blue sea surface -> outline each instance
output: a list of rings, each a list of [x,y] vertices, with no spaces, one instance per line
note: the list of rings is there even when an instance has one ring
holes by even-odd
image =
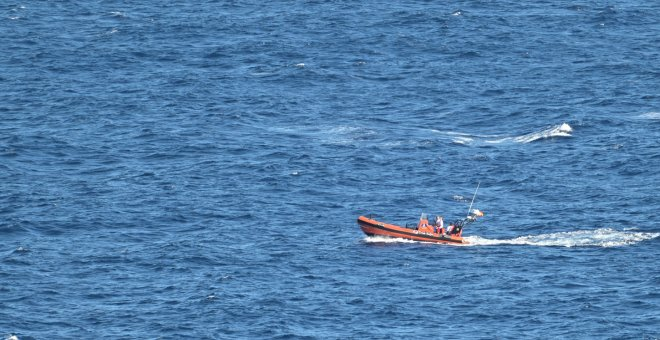
[[[105,0],[78,2],[65,0],[3,3],[0,9],[0,337],[8,339],[56,339],[411,338],[535,338],[660,339],[660,35],[660,1],[359,1],[202,1],[146,2]],[[365,236],[356,224],[357,216],[372,214],[380,221],[402,225],[416,222],[421,213],[440,214],[448,220],[464,217],[479,183],[475,206],[487,215],[464,230],[469,246],[441,245]]]

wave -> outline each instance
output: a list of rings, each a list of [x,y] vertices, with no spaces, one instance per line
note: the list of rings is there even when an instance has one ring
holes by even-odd
[[[543,246],[568,247],[616,247],[635,244],[639,242],[652,239],[660,236],[660,233],[622,231],[618,231],[610,228],[602,228],[600,229],[563,232],[535,235],[523,236],[511,239],[489,239],[478,236],[468,236],[464,238],[470,242],[470,244],[475,246],[482,245],[520,245]]]
[[[519,143],[528,143],[543,139],[546,139],[556,137],[570,137],[573,130],[571,126],[566,123],[562,123],[562,124],[555,126],[550,127],[540,131],[527,134],[515,137],[510,137],[504,138],[497,140],[487,140],[486,143],[499,143],[507,141],[513,141]]]
[[[638,118],[645,119],[656,120],[660,120],[660,112],[648,112],[638,116]]]
[[[457,144],[466,145],[476,143],[496,144],[507,143],[521,143],[525,144],[540,140],[559,137],[572,137],[573,128],[567,123],[560,124],[548,127],[542,130],[518,136],[486,135],[474,135],[456,132],[445,132],[434,130],[433,131],[447,135],[451,137],[453,143]]]
[[[377,132],[371,129],[355,126],[349,126],[343,125],[329,128],[321,128],[319,132],[322,140],[325,143],[336,145],[355,145],[373,138],[377,135]]]

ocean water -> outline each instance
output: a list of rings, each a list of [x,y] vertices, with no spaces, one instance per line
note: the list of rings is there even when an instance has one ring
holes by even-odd
[[[469,1],[447,2],[417,1],[266,1],[143,2],[102,0],[13,2],[0,5],[0,334],[8,339],[105,338],[109,339],[340,338],[541,338],[660,339],[660,197],[660,3],[628,1]],[[477,184],[481,184],[474,204],[487,215],[463,231],[471,246],[448,246],[364,236],[355,222],[359,215],[374,214],[379,220],[400,224],[415,222],[421,212],[453,218],[464,217]]]

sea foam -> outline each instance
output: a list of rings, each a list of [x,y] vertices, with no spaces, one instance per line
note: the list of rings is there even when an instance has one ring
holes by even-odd
[[[561,123],[561,124],[550,126],[541,130],[517,136],[495,135],[475,135],[464,133],[449,131],[445,132],[437,130],[431,130],[434,132],[446,135],[452,138],[452,143],[464,145],[479,144],[483,143],[490,144],[522,143],[524,144],[546,139],[561,137],[572,137],[573,128],[567,123]]]
[[[660,120],[660,112],[648,112],[638,116],[638,118],[645,119],[656,120]]]
[[[490,239],[479,236],[467,236],[463,238],[470,243],[463,244],[449,244],[447,245],[472,246],[520,245],[535,246],[566,247],[618,247],[635,244],[643,241],[653,239],[660,236],[660,233],[646,232],[620,231],[609,228],[602,228],[594,230],[583,230],[533,235],[522,236],[510,239]],[[367,236],[362,240],[366,243],[426,243],[428,242],[417,241],[399,238],[393,238],[381,236]]]
[[[543,246],[568,247],[616,247],[635,244],[639,242],[652,239],[660,236],[660,233],[642,232],[620,231],[609,228],[602,228],[594,230],[583,230],[533,235],[523,236],[511,239],[489,239],[478,236],[469,236],[464,238],[470,242],[470,245],[520,245]]]
[[[399,238],[394,238],[382,236],[367,236],[362,240],[366,243],[420,243],[420,242],[412,240],[405,239]]]
[[[571,137],[571,134],[573,131],[572,127],[567,123],[563,123],[558,125],[549,127],[545,129],[538,131],[526,134],[519,136],[511,137],[507,137],[499,139],[491,140],[486,140],[485,143],[500,143],[504,142],[511,141],[518,143],[528,143],[540,140],[545,139],[556,137]]]

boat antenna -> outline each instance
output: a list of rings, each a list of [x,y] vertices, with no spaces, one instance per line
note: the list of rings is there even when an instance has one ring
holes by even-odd
[[[471,202],[467,213],[467,217],[469,217],[472,206],[474,201],[476,197],[476,195],[480,185],[480,181],[479,181],[476,189]]]

